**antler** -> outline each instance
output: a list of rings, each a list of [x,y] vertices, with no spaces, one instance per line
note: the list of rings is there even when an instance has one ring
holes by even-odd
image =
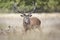
[[[18,3],[14,2],[12,7],[13,7],[14,12],[19,13],[20,13],[19,9],[17,8],[17,4]]]
[[[25,10],[21,11],[19,10],[17,5],[19,5],[15,2],[14,1],[13,7],[14,11],[16,11],[18,13],[24,14],[25,12]]]
[[[13,6],[14,10],[18,13],[24,14],[26,9],[25,8],[22,12],[19,10],[16,2],[14,2]],[[34,6],[33,10],[29,13],[29,15],[33,12],[34,12],[36,8],[36,4],[37,3],[33,2],[33,6]]]
[[[36,7],[36,4],[33,0],[33,6],[34,6],[33,10],[29,13],[29,15],[33,13],[35,11]]]

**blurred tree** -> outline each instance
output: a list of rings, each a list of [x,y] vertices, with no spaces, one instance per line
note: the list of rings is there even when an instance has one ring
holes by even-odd
[[[38,11],[41,12],[52,12],[59,11],[60,13],[60,0],[0,0],[0,9],[2,9],[7,10],[5,9],[10,10],[11,10],[11,8],[14,2],[16,2],[18,7],[19,7],[20,10],[22,10],[26,9],[26,11],[32,10],[34,8],[33,3],[33,1],[35,5],[36,3],[35,7],[36,5],[36,10],[38,10],[35,12],[39,12]]]

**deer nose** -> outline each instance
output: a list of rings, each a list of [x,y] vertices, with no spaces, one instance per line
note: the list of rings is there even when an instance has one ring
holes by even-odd
[[[25,22],[27,24],[31,23],[30,22],[29,19],[26,19]]]
[[[29,20],[25,20],[25,23],[29,23]]]

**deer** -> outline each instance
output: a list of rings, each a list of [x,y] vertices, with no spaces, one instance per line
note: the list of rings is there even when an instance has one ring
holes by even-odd
[[[19,16],[23,17],[23,23],[24,31],[27,32],[27,31],[32,29],[37,28],[40,30],[41,30],[40,26],[41,24],[41,20],[40,20],[36,17],[32,17],[32,11],[33,13],[36,7],[34,7],[33,10],[26,15],[25,12],[25,11],[20,14],[23,14]],[[18,12],[19,14],[19,10],[17,10]],[[33,4],[34,6],[36,5],[34,4]]]
[[[23,26],[26,33],[27,31],[35,28],[38,28],[39,32],[40,30],[41,21],[36,17],[30,17],[33,15],[29,14],[27,15],[25,14],[19,16],[23,17]]]
[[[25,10],[22,14],[22,15],[19,16],[23,17],[23,26],[26,33],[29,29],[30,30],[36,28],[40,31],[41,31],[41,26],[40,28],[41,24],[41,20],[36,17],[32,17],[32,11],[33,13],[36,8],[37,7],[35,7],[34,6],[33,10],[26,15],[25,13],[24,15]],[[33,5],[35,6],[34,3]]]

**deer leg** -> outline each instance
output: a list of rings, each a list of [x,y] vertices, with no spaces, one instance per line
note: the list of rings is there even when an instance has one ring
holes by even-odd
[[[23,35],[27,34],[28,29],[24,28],[26,29],[22,30],[23,32],[22,33]]]
[[[28,30],[28,28],[26,28],[25,31],[26,33]]]
[[[38,29],[41,33],[42,31],[42,30],[40,26],[41,25],[37,26]]]
[[[41,38],[43,36],[43,32],[41,27],[39,26],[37,26],[37,28],[39,31]]]

